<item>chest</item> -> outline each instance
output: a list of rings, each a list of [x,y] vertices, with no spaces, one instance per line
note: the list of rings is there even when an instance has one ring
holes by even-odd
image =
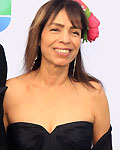
[[[55,127],[55,126],[59,124],[63,124],[69,122],[73,122],[81,120],[86,121],[93,122],[92,110],[89,96],[83,93],[79,94],[75,91],[71,92],[57,91],[48,92],[44,90],[45,91],[32,91],[28,93],[26,92],[25,94],[21,95],[14,100],[14,104],[10,106],[8,113],[9,123],[16,122],[32,122],[34,123],[43,125],[48,131],[52,131]]]

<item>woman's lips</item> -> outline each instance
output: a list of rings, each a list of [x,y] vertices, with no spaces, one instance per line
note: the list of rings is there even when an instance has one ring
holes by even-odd
[[[70,54],[71,50],[72,49],[66,48],[54,48],[54,51],[58,54],[64,56],[68,56]]]

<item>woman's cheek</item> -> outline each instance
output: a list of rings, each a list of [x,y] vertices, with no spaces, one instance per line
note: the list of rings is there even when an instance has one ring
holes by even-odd
[[[74,40],[74,44],[77,49],[79,49],[81,44],[81,38],[76,39]]]

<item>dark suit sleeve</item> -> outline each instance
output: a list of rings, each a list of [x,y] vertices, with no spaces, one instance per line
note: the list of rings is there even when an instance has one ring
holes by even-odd
[[[3,113],[4,115],[3,111],[4,113],[3,108],[3,100],[5,92],[7,88],[5,85],[6,81],[7,73],[7,64],[4,51],[3,47],[0,45],[0,150],[7,150],[7,146],[6,137],[3,121]]]
[[[5,55],[4,50],[1,44],[0,46],[0,87],[4,86],[6,81],[7,73],[7,64]]]
[[[111,134],[112,128],[111,125],[107,133],[105,133],[95,145],[92,149],[93,150],[112,150],[112,135]]]

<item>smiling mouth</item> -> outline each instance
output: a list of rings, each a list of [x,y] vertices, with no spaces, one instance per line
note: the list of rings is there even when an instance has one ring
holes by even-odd
[[[66,54],[66,55],[70,53],[71,51],[71,49],[64,49],[66,48],[62,49],[58,48],[54,48],[55,51],[60,54]]]

